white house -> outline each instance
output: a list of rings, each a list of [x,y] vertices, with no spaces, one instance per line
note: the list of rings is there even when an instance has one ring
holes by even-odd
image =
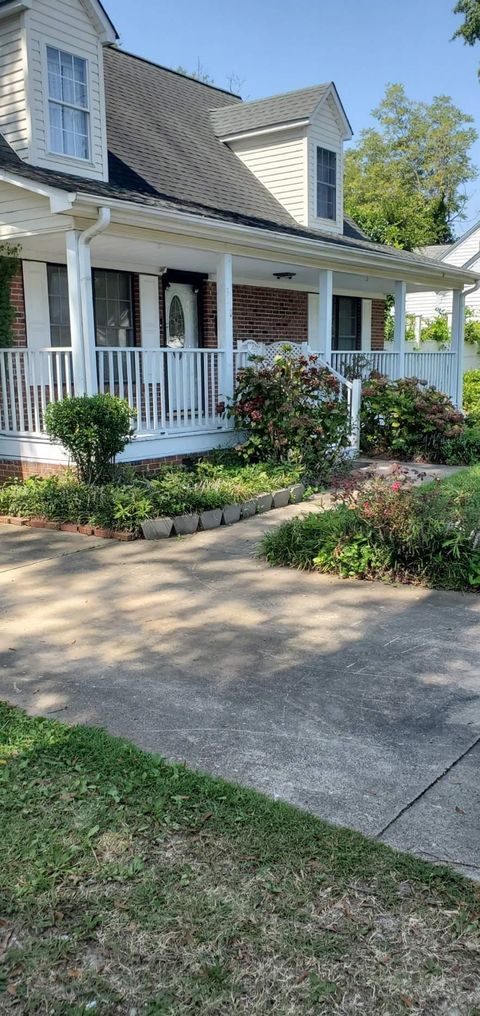
[[[480,270],[480,222],[477,222],[452,244],[428,246],[422,249],[422,253],[442,263],[476,271]],[[416,333],[419,334],[423,325],[436,317],[438,313],[446,314],[450,322],[452,313],[452,295],[446,286],[436,290],[407,295],[407,313],[415,316]],[[465,296],[465,303],[476,319],[480,321],[480,288],[475,288]],[[480,368],[480,357],[476,349],[465,342],[463,369]],[[428,348],[434,348],[430,342]]]
[[[343,148],[352,131],[333,82],[251,102],[121,50],[114,27],[99,0],[0,0],[0,239],[21,244],[21,271],[11,287],[16,308],[15,347],[0,351],[0,476],[54,468],[64,463],[62,450],[50,444],[44,432],[44,405],[72,393],[115,392],[127,398],[137,413],[136,436],[124,457],[141,463],[208,449],[231,440],[228,425],[216,410],[218,402],[232,394],[236,369],[251,347],[268,349],[280,341],[306,342],[334,369],[341,369],[361,350],[371,365],[393,376],[421,374],[460,402],[463,289],[474,284],[479,275],[467,267],[371,243],[343,213]],[[404,346],[406,296],[440,289],[453,292],[452,351],[425,356]],[[383,349],[384,298],[393,291],[396,299],[395,342],[389,351]]]

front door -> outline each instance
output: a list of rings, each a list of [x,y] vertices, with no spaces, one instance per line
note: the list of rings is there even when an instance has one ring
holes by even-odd
[[[167,347],[175,352],[175,356],[168,356],[169,363],[168,380],[170,411],[176,412],[178,416],[191,417],[197,409],[198,393],[197,373],[201,368],[198,356],[187,351],[198,348],[198,328],[197,295],[191,285],[180,283],[171,283],[166,290],[165,302],[166,318],[166,339]]]

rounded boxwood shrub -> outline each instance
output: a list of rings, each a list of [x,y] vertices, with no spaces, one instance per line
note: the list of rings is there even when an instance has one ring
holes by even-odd
[[[468,415],[480,422],[480,369],[472,369],[464,373],[463,406]]]
[[[125,447],[133,434],[131,425],[134,414],[127,401],[107,393],[90,396],[68,397],[57,403],[50,403],[46,409],[45,420],[47,432],[51,438],[60,442],[69,454],[76,466],[80,480],[88,484],[105,484],[113,478],[115,458]]]

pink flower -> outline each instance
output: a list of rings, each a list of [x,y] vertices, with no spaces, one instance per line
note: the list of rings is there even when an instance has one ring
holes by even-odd
[[[391,489],[396,492],[398,492],[400,489],[400,483],[396,481],[397,482],[392,483],[391,485]]]

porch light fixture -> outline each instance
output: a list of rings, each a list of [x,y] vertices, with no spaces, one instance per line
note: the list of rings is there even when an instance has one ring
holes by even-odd
[[[287,279],[291,280],[297,274],[294,272],[286,271],[284,272],[274,272],[273,275],[277,280],[283,279]]]

